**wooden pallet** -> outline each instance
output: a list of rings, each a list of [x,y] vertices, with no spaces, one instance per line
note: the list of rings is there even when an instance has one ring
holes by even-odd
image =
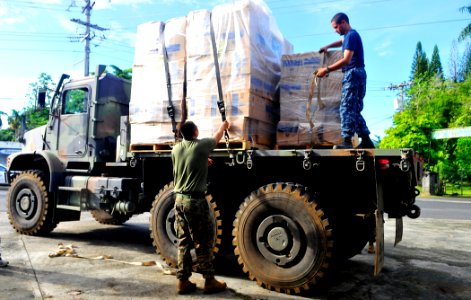
[[[130,147],[130,152],[144,152],[142,153],[149,152],[160,152],[171,151],[174,144],[170,144],[131,144]]]
[[[134,144],[130,145],[130,152],[140,153],[161,152],[170,152],[175,144],[176,143],[165,143],[163,144]],[[229,149],[232,151],[243,151],[256,148],[257,149],[267,149],[270,147],[263,145],[259,145],[248,141],[242,140],[244,141],[229,141]],[[227,151],[227,147],[225,142],[219,142],[216,146],[215,151]]]
[[[309,144],[298,144],[288,145],[282,144],[284,145],[278,145],[280,144],[275,145],[275,150],[297,149],[332,149],[334,145],[327,143],[324,144],[317,144],[313,145]]]

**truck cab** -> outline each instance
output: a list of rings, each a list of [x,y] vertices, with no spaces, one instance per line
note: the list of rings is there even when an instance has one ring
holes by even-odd
[[[10,157],[8,163],[10,172],[18,175],[11,183],[8,196],[10,204],[8,206],[10,222],[21,233],[32,234],[51,231],[58,222],[68,220],[79,220],[81,210],[112,211],[109,207],[102,207],[107,197],[112,194],[117,198],[125,183],[133,180],[122,178],[116,181],[103,178],[107,162],[113,162],[116,158],[116,142],[120,132],[121,116],[128,115],[131,86],[131,82],[104,72],[105,68],[100,65],[96,71],[96,75],[74,80],[68,80],[68,75],[62,76],[51,102],[49,122],[45,125],[25,133],[25,145],[24,150]]]

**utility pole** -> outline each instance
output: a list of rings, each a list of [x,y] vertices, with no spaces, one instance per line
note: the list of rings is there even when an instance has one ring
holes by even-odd
[[[398,110],[402,111],[403,109],[404,93],[403,95],[404,88],[411,85],[411,84],[409,81],[408,83],[404,82],[403,83],[394,85],[392,84],[387,87],[386,88],[386,89],[393,90],[400,89],[400,99],[396,99],[398,100]]]
[[[96,2],[91,3],[91,0],[84,0],[86,4],[82,9],[82,14],[86,14],[86,20],[85,22],[81,20],[77,19],[71,19],[70,21],[77,23],[86,27],[86,30],[81,41],[85,41],[85,47],[84,52],[85,50],[84,65],[84,76],[89,76],[90,48],[90,41],[95,37],[94,32],[92,36],[91,28],[102,31],[109,30],[107,29],[90,23],[91,17],[91,11]],[[72,1],[71,7],[75,5],[75,1]]]

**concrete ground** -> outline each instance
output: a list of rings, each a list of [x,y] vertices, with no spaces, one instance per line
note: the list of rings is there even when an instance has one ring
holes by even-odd
[[[243,274],[232,256],[219,260],[217,277],[227,282],[229,289],[223,293],[212,295],[204,295],[201,288],[203,281],[200,274],[195,274],[192,278],[200,288],[192,295],[180,296],[175,293],[175,277],[164,273],[158,266],[140,266],[127,263],[154,261],[165,265],[154,251],[148,229],[149,214],[135,216],[122,226],[110,226],[98,224],[89,213],[83,213],[81,221],[61,223],[48,237],[19,236],[10,225],[3,205],[0,209],[0,231],[2,256],[11,263],[7,268],[0,268],[0,299],[175,299],[284,299],[471,299],[471,220],[404,219],[405,232],[402,243],[393,248],[395,221],[385,220],[385,268],[378,278],[373,276],[373,255],[363,252],[336,269],[328,284],[302,296],[285,295],[261,288]],[[49,257],[49,253],[56,253],[59,244],[76,246],[75,253],[87,258],[59,257]],[[112,256],[115,260],[90,259],[105,256]]]

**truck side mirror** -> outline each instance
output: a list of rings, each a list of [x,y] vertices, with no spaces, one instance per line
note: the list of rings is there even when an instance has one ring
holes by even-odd
[[[46,96],[47,90],[45,89],[39,89],[37,97],[37,107],[40,109],[44,109],[45,107],[46,100]]]

